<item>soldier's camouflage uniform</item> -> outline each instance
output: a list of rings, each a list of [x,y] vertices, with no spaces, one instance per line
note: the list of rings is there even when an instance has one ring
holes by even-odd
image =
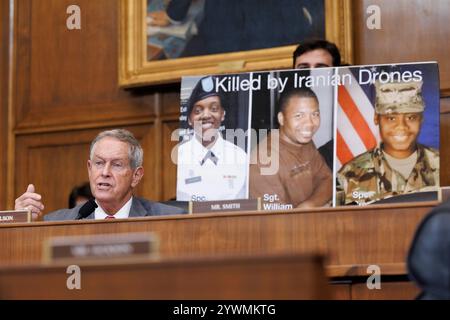
[[[353,204],[368,204],[389,197],[406,193],[437,190],[439,186],[439,152],[435,149],[423,145],[417,144],[417,161],[407,180],[398,172],[390,167],[382,152],[383,145],[382,141],[378,146],[356,157],[342,167],[337,174],[336,205]],[[421,93],[423,81],[396,82],[382,83],[376,80],[375,85],[376,94],[375,107],[375,113],[382,115],[405,113],[420,113],[424,112],[425,104]]]
[[[337,204],[368,204],[375,201],[392,196],[410,192],[429,191],[436,190],[439,185],[439,152],[435,149],[418,144],[417,147],[418,156],[416,164],[407,180],[398,172],[390,167],[383,155],[382,150],[379,146],[360,155],[342,167],[337,174],[338,183],[337,194]]]

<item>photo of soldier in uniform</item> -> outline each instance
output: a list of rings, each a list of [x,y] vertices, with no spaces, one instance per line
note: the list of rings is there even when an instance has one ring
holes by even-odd
[[[248,129],[248,92],[224,92],[224,82],[220,82],[221,77],[207,76],[202,78],[196,77],[183,78],[182,89],[182,100],[188,90],[190,91],[188,99],[181,106],[181,128],[180,135],[183,139],[178,146],[177,201],[206,201],[244,199],[248,197],[247,179],[248,163],[246,148],[247,144],[246,137]]]
[[[429,76],[435,84],[438,78],[437,73],[430,72],[416,73],[416,79],[385,81],[375,80],[373,85],[375,93],[373,124],[378,130],[375,146],[345,163],[337,172],[336,205],[343,205],[354,204],[363,205],[373,203],[388,198],[410,193],[436,191],[439,186],[439,174],[440,170],[439,157],[439,104],[435,102],[439,95],[438,86],[428,86],[428,103],[424,97],[424,84]],[[434,126],[427,125],[428,129],[438,133],[433,135],[429,134],[425,142],[432,145],[426,145],[418,139],[427,117],[429,117]],[[435,64],[422,67],[422,71],[435,67]],[[428,107],[428,115],[424,114]]]

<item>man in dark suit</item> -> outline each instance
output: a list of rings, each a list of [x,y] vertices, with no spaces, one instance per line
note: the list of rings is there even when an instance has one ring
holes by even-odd
[[[115,129],[101,132],[92,142],[90,149],[90,158],[87,163],[91,191],[95,198],[95,202],[91,201],[87,205],[79,205],[71,209],[62,209],[45,215],[43,220],[109,219],[159,215],[178,214],[185,213],[182,209],[154,202],[132,196],[132,192],[143,177],[144,171],[142,166],[143,156],[143,151],[139,143],[129,131],[122,129]],[[25,193],[15,200],[15,209],[27,209],[31,211],[34,220],[42,216],[44,208],[41,195],[35,192],[34,186],[30,184]]]

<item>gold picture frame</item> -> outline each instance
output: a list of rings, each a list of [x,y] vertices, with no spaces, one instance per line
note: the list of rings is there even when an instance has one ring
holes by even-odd
[[[147,0],[119,0],[119,85],[123,87],[129,87],[167,83],[180,81],[182,76],[191,75],[199,75],[268,70],[291,68],[292,64],[292,54],[295,49],[295,45],[265,49],[199,56],[156,61],[147,61],[147,52],[146,13]],[[325,31],[327,40],[334,42],[341,50],[343,61],[347,63],[353,63],[352,23],[351,14],[351,0],[325,0]]]

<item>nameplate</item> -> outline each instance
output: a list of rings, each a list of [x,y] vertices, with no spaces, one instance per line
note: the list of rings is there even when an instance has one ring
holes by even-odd
[[[152,258],[156,257],[158,253],[159,243],[157,236],[150,233],[124,233],[122,234],[107,234],[83,236],[57,237],[48,239],[44,244],[44,262],[48,263],[52,262],[71,261],[69,262],[80,261],[92,261],[118,259],[139,258]]]
[[[31,222],[31,215],[30,211],[26,210],[12,210],[8,211],[0,211],[0,223],[16,223]]]
[[[260,201],[257,199],[241,199],[239,200],[213,201],[197,201],[189,203],[189,213],[207,213],[241,211],[255,211],[260,210]]]
[[[444,186],[446,187],[441,187],[439,193],[439,201],[444,202],[450,200],[450,186]]]

